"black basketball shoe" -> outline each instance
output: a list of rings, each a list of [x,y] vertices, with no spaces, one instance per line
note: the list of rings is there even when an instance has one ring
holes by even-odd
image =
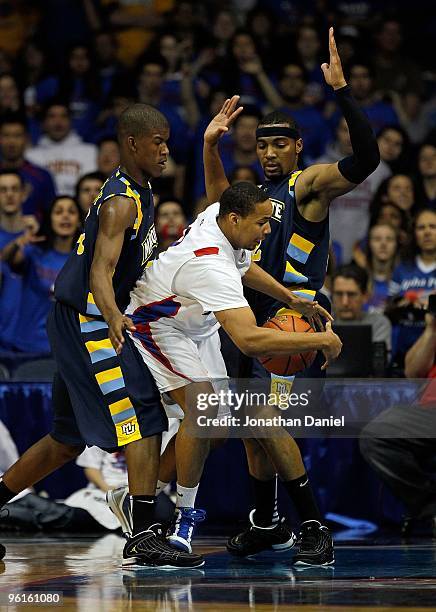
[[[6,551],[5,547],[1,544],[0,545],[0,560],[3,559],[6,553]]]
[[[180,568],[196,568],[204,565],[204,559],[199,555],[185,552],[172,548],[163,536],[159,524],[154,524],[146,530],[135,535],[129,538],[124,547],[123,554],[123,566],[152,567],[165,569]]]
[[[320,566],[331,565],[335,563],[334,554],[333,542],[328,528],[315,520],[310,520],[302,523],[298,543],[299,550],[295,556],[293,561],[295,565],[309,565]]]
[[[288,525],[281,520],[277,525],[267,528],[256,526],[253,519],[255,509],[249,515],[251,526],[241,533],[228,539],[226,547],[229,553],[235,556],[244,557],[253,555],[264,551],[273,550],[278,552],[287,550],[293,547],[296,541],[296,537]]]

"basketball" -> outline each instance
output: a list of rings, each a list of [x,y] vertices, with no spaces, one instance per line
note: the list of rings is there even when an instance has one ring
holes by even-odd
[[[291,376],[309,367],[313,362],[316,356],[316,351],[310,351],[287,356],[265,357],[259,358],[260,363],[271,373],[284,376]],[[262,327],[280,330],[286,332],[314,333],[313,329],[308,322],[301,318],[288,315],[281,315],[270,318]]]

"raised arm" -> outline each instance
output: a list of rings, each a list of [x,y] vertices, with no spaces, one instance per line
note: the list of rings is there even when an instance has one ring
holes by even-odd
[[[380,158],[377,142],[369,121],[351,94],[351,91],[345,80],[334,37],[333,28],[329,28],[329,40],[330,64],[325,63],[321,66],[326,82],[333,87],[336,93],[336,100],[348,125],[354,155],[345,158],[334,164],[324,164],[314,165],[304,170],[297,180],[295,188],[297,200],[300,212],[309,220],[318,221],[326,217],[329,204],[334,198],[350,191],[358,184],[364,181],[378,166]]]
[[[113,197],[102,205],[99,214],[99,226],[93,259],[90,272],[90,288],[97,306],[109,327],[109,336],[115,349],[119,353],[124,342],[123,333],[125,329],[135,330],[132,321],[121,313],[116,303],[112,280],[113,275],[121,252],[126,230],[134,225],[136,214],[136,206],[132,198],[120,197]]]
[[[240,97],[235,95],[231,99],[227,99],[224,103],[218,114],[212,119],[205,131],[204,138],[203,156],[205,177],[205,182],[207,198],[209,203],[218,202],[223,192],[230,186],[225,173],[218,149],[218,143],[220,139],[228,130],[242,111],[243,107],[236,108]]]

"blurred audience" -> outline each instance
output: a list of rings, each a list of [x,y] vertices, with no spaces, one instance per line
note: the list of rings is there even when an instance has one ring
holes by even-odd
[[[107,177],[102,172],[94,172],[83,175],[79,180],[76,186],[76,191],[75,198],[82,211],[82,215],[85,217],[94,201],[97,197]]]
[[[68,196],[58,196],[49,208],[37,235],[31,231],[24,232],[3,248],[2,257],[11,267],[14,272],[22,275],[23,281],[22,296],[17,323],[10,338],[10,343],[15,350],[30,353],[49,353],[50,349],[46,329],[46,321],[52,300],[55,278],[65,263],[79,236],[82,220],[82,213],[76,201]]]
[[[387,351],[391,351],[391,325],[389,321],[383,314],[376,312],[369,312],[365,311],[365,305],[368,299],[368,275],[365,270],[354,265],[345,265],[338,268],[333,276],[332,287],[332,300],[333,312],[335,319],[335,323],[357,325],[369,325],[372,329],[372,342],[384,342],[386,346]]]

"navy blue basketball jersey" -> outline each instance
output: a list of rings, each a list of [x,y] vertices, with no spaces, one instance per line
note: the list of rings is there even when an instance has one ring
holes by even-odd
[[[315,292],[322,287],[327,268],[329,245],[329,217],[320,222],[309,222],[299,213],[295,200],[295,183],[302,171],[296,170],[279,182],[268,181],[261,186],[267,193],[273,205],[273,214],[270,222],[271,232],[254,253],[253,260],[278,281],[294,290],[299,296],[314,300]],[[249,297],[250,304],[254,310],[258,323],[262,324],[267,318],[276,312],[278,305],[276,301],[264,294],[253,292]]]
[[[74,308],[83,315],[101,317],[89,287],[90,270],[93,259],[99,224],[99,213],[102,203],[115,196],[128,196],[136,202],[137,214],[133,228],[126,230],[121,253],[113,275],[113,286],[117,305],[121,312],[128,306],[130,292],[141,275],[148,261],[153,257],[157,244],[157,238],[154,222],[154,206],[151,186],[143,187],[137,183],[129,176],[118,169],[108,178],[90,209],[85,222],[84,231],[79,238],[77,244],[57,278],[55,285],[55,299]]]

